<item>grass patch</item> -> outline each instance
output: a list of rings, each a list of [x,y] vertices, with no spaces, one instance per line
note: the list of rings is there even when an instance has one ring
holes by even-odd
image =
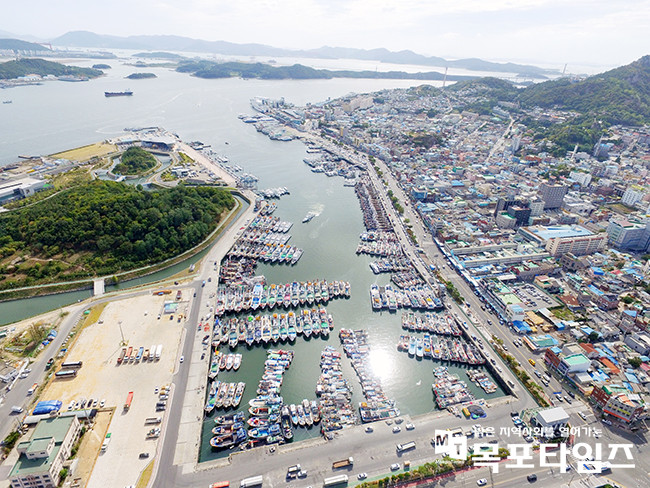
[[[112,153],[117,152],[117,147],[112,144],[108,144],[101,142],[99,143],[92,144],[50,155],[50,157],[58,159],[66,159],[80,162],[84,162],[94,158],[100,158]]]
[[[152,459],[142,472],[136,484],[136,488],[145,488],[147,487],[153,472],[154,464],[154,460]]]
[[[550,310],[556,317],[562,320],[570,321],[574,321],[576,318],[575,314],[569,310],[566,306],[561,306],[563,307],[558,307]]]
[[[182,164],[190,164],[194,163],[194,159],[193,159],[186,154],[182,152],[177,153],[179,154],[181,161]]]
[[[90,308],[90,313],[84,316],[84,319],[81,325],[80,330],[98,321],[103,311],[108,304],[108,302],[97,305]]]

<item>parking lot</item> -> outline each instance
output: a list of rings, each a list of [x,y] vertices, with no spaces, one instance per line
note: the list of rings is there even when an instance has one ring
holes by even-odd
[[[561,305],[555,299],[540,289],[531,284],[526,283],[515,286],[511,286],[512,293],[518,297],[521,301],[520,304],[525,311],[533,310],[535,311],[544,308],[553,308]]]
[[[40,399],[57,399],[62,401],[64,410],[78,405],[82,402],[96,406],[115,407],[113,418],[108,428],[110,443],[98,456],[88,487],[127,486],[136,483],[141,471],[151,461],[156,449],[157,437],[147,438],[147,433],[161,425],[145,425],[145,418],[160,417],[164,420],[164,410],[156,411],[156,404],[161,398],[155,389],[171,383],[172,375],[178,364],[178,350],[183,330],[177,316],[161,314],[164,304],[175,298],[170,296],[145,295],[109,303],[96,323],[87,327],[82,331],[69,352],[66,361],[82,361],[83,365],[74,378],[54,380],[44,392]],[[159,360],[124,361],[120,366],[117,361],[124,346],[129,347],[151,349],[159,344],[163,347]],[[129,392],[134,392],[130,408],[126,409],[125,404]],[[149,453],[149,458],[139,457],[140,453]],[[186,302],[179,307],[179,311],[188,307]],[[191,296],[188,291],[184,296]]]

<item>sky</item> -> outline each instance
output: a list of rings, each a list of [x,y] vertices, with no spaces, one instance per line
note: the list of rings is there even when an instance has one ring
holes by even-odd
[[[283,48],[306,49],[324,46],[351,47],[370,49],[381,47],[396,51],[408,49],[420,54],[445,57],[450,59],[473,57],[497,61],[527,62],[561,69],[567,63],[569,72],[580,66],[612,67],[626,64],[650,52],[650,0],[107,0],[33,0],[22,2],[5,0],[0,21],[0,31],[52,39],[69,31],[82,30],[115,36],[171,34],[213,41],[220,40],[238,43],[259,43]]]

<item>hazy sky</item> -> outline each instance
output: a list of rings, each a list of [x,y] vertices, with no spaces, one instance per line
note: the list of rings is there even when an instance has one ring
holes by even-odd
[[[172,34],[208,40],[223,40],[238,43],[253,42],[288,48],[312,48],[324,46],[371,48],[384,47],[393,50],[409,49],[422,54],[455,58],[462,57],[547,63],[561,68],[564,64],[610,66],[623,65],[650,52],[650,0],[104,0],[31,0],[24,2],[4,0],[0,30],[51,39],[72,30],[87,30],[102,34],[125,36],[139,34]]]

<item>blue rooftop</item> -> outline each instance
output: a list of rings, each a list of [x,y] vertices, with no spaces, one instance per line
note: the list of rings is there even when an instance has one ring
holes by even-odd
[[[538,236],[546,240],[554,238],[581,237],[593,235],[593,233],[584,227],[567,225],[560,226],[555,226],[545,227],[544,230],[540,230],[534,231]]]

